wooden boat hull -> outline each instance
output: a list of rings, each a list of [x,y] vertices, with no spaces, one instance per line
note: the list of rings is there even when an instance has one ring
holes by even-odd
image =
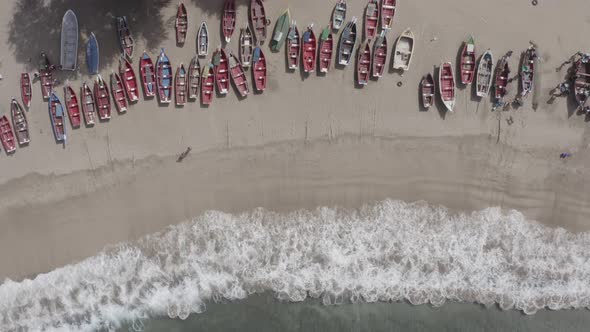
[[[319,48],[319,71],[322,73],[327,73],[331,65],[334,46],[333,36],[330,32],[329,28],[325,28],[320,37]]]
[[[212,102],[214,97],[215,81],[215,70],[213,64],[209,63],[203,68],[203,72],[201,76],[201,103],[204,105],[210,105]]]
[[[249,93],[249,89],[248,82],[246,77],[245,72],[236,55],[230,53],[229,57],[229,61],[231,78],[233,82],[241,97],[246,97]]]
[[[411,63],[412,57],[414,50],[414,36],[411,30],[408,27],[401,35],[397,40],[394,54],[393,69],[405,71],[409,70]]]
[[[267,20],[265,8],[262,0],[251,0],[249,16],[251,25],[254,31],[255,38],[257,43],[261,45],[264,43],[267,37]]]
[[[68,115],[72,128],[76,128],[80,127],[81,121],[81,117],[79,104],[78,99],[73,89],[70,85],[64,86],[64,92],[66,107]]]
[[[499,63],[496,67],[495,73],[494,88],[494,96],[497,102],[501,101],[507,93],[507,87],[509,79],[510,71],[507,58],[506,56],[501,59]]]
[[[253,58],[253,67],[252,71],[254,86],[257,91],[260,92],[264,91],[266,87],[267,74],[266,59],[264,53],[260,47],[256,47],[254,51]]]
[[[0,140],[5,151],[8,154],[12,153],[16,151],[16,147],[15,136],[13,132],[11,127],[10,122],[7,116],[4,115],[0,117]]]
[[[290,14],[288,8],[279,18],[276,23],[273,33],[273,37],[270,43],[270,47],[273,52],[279,52],[287,36],[290,26]]]
[[[56,141],[66,143],[66,133],[65,118],[65,114],[63,106],[61,102],[55,93],[51,93],[50,99],[48,105],[49,113],[52,127],[54,135]]]
[[[180,3],[177,10],[176,21],[175,20],[176,44],[182,45],[185,43],[188,26],[188,18],[186,8],[184,4]]]
[[[133,57],[134,47],[134,40],[132,37],[128,24],[126,16],[116,17],[117,35],[118,33],[119,43],[120,47],[123,53],[129,58]]]
[[[479,97],[483,97],[488,96],[490,90],[492,85],[493,67],[493,56],[492,51],[488,50],[481,56],[478,67],[476,78],[476,95]]]
[[[302,36],[302,57],[303,69],[305,73],[310,73],[315,71],[316,60],[317,50],[317,42],[315,34],[311,25]]]
[[[223,15],[222,20],[222,30],[226,43],[229,43],[235,29],[236,19],[236,15],[235,0],[226,0],[225,2]]]
[[[31,104],[32,96],[32,85],[30,77],[28,73],[22,73],[20,82],[21,84],[21,97],[23,104],[26,108],[29,108]]]
[[[94,97],[92,92],[89,86],[84,82],[81,88],[80,97],[81,95],[81,100],[82,112],[84,116],[85,123],[87,126],[91,126],[95,124],[96,118],[96,111]]]
[[[188,99],[197,99],[198,95],[201,78],[201,70],[199,61],[196,55],[191,61],[189,65],[188,76]]]
[[[176,72],[175,77],[175,102],[177,106],[185,106],[187,99],[187,73],[183,64],[181,63]]]
[[[172,90],[172,78],[173,80],[172,67],[170,61],[168,57],[162,49],[157,61],[156,66],[156,83],[158,94],[159,102],[163,104],[167,104],[171,102]]]
[[[30,136],[27,118],[23,109],[20,105],[17,100],[13,98],[11,102],[11,113],[12,121],[17,140],[19,145],[25,145],[30,143]]]
[[[451,63],[447,62],[440,65],[439,71],[439,91],[441,99],[443,103],[449,112],[453,112],[455,104],[455,82],[453,69]]]
[[[240,33],[240,60],[243,67],[246,68],[250,67],[251,64],[253,51],[254,47],[253,36],[251,32],[249,27],[245,28],[247,29],[242,29]]]
[[[332,29],[336,31],[340,30],[346,18],[347,8],[347,4],[345,0],[339,0],[336,4],[333,11],[331,21]]]
[[[155,68],[153,63],[151,59],[148,54],[144,52],[140,60],[140,68],[141,78],[145,97],[154,97],[156,90],[156,85]]]
[[[357,32],[356,19],[354,16],[350,23],[349,21],[342,32],[338,46],[338,64],[342,66],[346,66],[350,63],[350,59],[352,58],[355,45],[357,37]]]
[[[100,120],[103,121],[109,120],[111,117],[111,109],[110,96],[108,88],[106,84],[100,75],[96,79],[94,86],[94,96],[97,110]]]
[[[209,47],[209,35],[208,28],[205,22],[202,22],[198,32],[197,39],[197,53],[199,57],[203,57],[207,56]]]
[[[137,80],[135,72],[131,64],[128,59],[124,58],[119,58],[119,74],[123,82],[126,94],[128,98],[129,102],[133,103],[139,100],[139,89]]]
[[[382,77],[386,64],[387,59],[388,45],[386,35],[382,32],[380,36],[376,40],[373,47],[372,72],[372,77],[377,78]]]
[[[287,54],[288,68],[291,70],[296,70],[299,66],[299,59],[301,48],[299,31],[297,27],[295,21],[291,25],[287,38]]]
[[[531,46],[526,50],[523,58],[523,62],[520,67],[520,74],[521,96],[523,97],[527,96],[531,92],[533,91],[534,80],[535,70],[536,49]]]
[[[360,47],[357,58],[357,84],[362,86],[367,85],[370,77],[371,65],[371,49],[368,40]]]
[[[86,47],[86,60],[88,72],[91,74],[98,74],[99,70],[99,45],[94,33],[91,33],[88,41]]]
[[[375,38],[378,29],[379,21],[379,7],[378,0],[370,0],[365,10],[365,20],[364,24],[365,32],[365,38],[369,40]]]
[[[575,64],[576,75],[574,81],[574,88],[575,98],[580,108],[584,107],[590,95],[590,62],[584,62],[580,58]]]
[[[387,30],[391,29],[391,28],[395,14],[396,8],[396,0],[382,0],[381,5],[381,14],[380,12],[381,26],[382,30]]]
[[[118,112],[119,113],[125,113],[128,106],[123,83],[121,78],[119,74],[113,72],[110,76],[111,93],[113,97],[113,101]]]
[[[77,66],[78,36],[78,21],[76,16],[72,10],[68,10],[64,15],[62,20],[61,39],[60,65],[62,70],[69,70],[71,71],[76,70]]]
[[[429,109],[433,105],[435,96],[435,83],[433,78],[431,74],[428,74],[422,78],[420,86],[420,90],[422,103],[425,109]]]
[[[213,56],[213,60],[215,68],[215,81],[217,85],[217,91],[220,95],[224,95],[228,93],[229,89],[230,79],[229,67],[228,58],[226,51],[218,48],[215,52]]]
[[[48,100],[50,96],[51,92],[53,88],[53,79],[52,72],[53,68],[50,64],[48,57],[45,53],[41,53],[40,57],[39,66],[39,70],[41,89],[43,99]]]
[[[472,83],[475,75],[476,64],[475,45],[472,37],[466,43],[465,41],[461,54],[460,62],[461,82],[464,85],[468,85]]]

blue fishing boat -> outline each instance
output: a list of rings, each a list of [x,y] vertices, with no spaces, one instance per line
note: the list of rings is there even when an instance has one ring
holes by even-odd
[[[99,70],[99,47],[98,42],[93,32],[91,34],[86,46],[86,59],[88,70],[90,74],[98,74]]]
[[[159,99],[160,103],[170,103],[171,99],[172,79],[172,69],[171,64],[169,59],[162,48],[160,55],[158,57],[156,65],[156,80]]]
[[[58,142],[63,142],[65,145],[66,139],[65,113],[62,103],[54,92],[52,92],[49,99],[48,106],[49,114],[55,139]]]

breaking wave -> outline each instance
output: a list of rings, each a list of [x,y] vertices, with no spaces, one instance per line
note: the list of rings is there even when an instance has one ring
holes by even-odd
[[[428,303],[439,307],[447,301],[477,302],[486,305],[498,304],[502,309],[519,309],[530,315],[542,308],[556,309],[590,307],[590,233],[573,234],[561,229],[553,229],[525,219],[520,212],[490,208],[469,214],[452,215],[444,207],[389,200],[357,210],[322,207],[312,211],[303,210],[284,214],[258,209],[239,215],[210,211],[190,222],[171,227],[162,233],[149,236],[134,244],[124,244],[78,263],[20,282],[6,280],[0,287],[0,325],[3,331],[52,330],[112,330],[130,322],[140,331],[142,319],[164,315],[185,319],[190,313],[204,313],[208,301],[244,299],[251,294],[269,291],[282,301],[302,301],[308,297],[319,298],[327,305],[346,302],[407,301],[416,305]]]

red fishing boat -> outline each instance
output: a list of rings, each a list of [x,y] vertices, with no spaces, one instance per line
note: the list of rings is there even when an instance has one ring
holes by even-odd
[[[137,102],[139,99],[138,85],[136,76],[132,66],[128,59],[124,58],[119,58],[119,73],[126,91],[129,102]]]
[[[295,21],[293,21],[290,26],[287,37],[287,50],[288,54],[287,55],[288,67],[290,70],[294,70],[298,68],[299,64],[300,48],[300,35]]]
[[[507,93],[507,87],[510,75],[510,71],[508,61],[509,57],[505,55],[501,59],[497,66],[496,65],[495,74],[494,95],[497,102],[501,102],[504,97]]]
[[[177,44],[183,44],[185,43],[188,25],[188,18],[186,9],[184,4],[181,2],[178,7],[177,12],[175,24],[176,34],[176,40]]]
[[[204,67],[201,77],[201,103],[204,105],[211,105],[214,95],[215,81],[215,77],[214,73],[215,73],[213,64],[209,63]]]
[[[72,128],[76,128],[80,127],[81,121],[81,117],[79,104],[78,99],[72,87],[68,83],[64,88],[65,101],[69,119],[71,124]]]
[[[263,3],[263,0],[251,0],[250,7],[250,19],[251,25],[254,30],[255,39],[258,44],[263,44],[266,39],[267,33],[267,20]]]
[[[28,124],[25,113],[23,109],[15,98],[12,98],[11,105],[11,112],[14,129],[17,139],[19,145],[27,145],[30,141],[30,136],[29,131]]]
[[[381,5],[381,26],[383,30],[387,30],[391,29],[392,22],[395,15],[396,5],[396,0],[382,0]]]
[[[473,37],[472,36],[464,45],[462,50],[460,62],[461,74],[461,81],[463,85],[467,85],[472,83],[475,75],[476,61],[475,49],[475,45]]]
[[[116,22],[117,32],[121,49],[123,51],[124,55],[130,58],[133,56],[134,46],[134,39],[132,38],[130,30],[128,26],[127,17],[125,16],[116,17]]]
[[[316,62],[317,46],[317,41],[313,29],[313,25],[310,25],[304,33],[302,37],[302,43],[303,47],[302,52],[302,59],[304,72],[309,73],[314,71]]]
[[[236,22],[236,17],[235,0],[226,0],[225,2],[223,15],[222,20],[222,27],[223,35],[225,38],[225,40],[228,44],[234,31]]]
[[[95,124],[96,114],[95,106],[94,97],[90,88],[84,81],[80,93],[82,104],[81,102],[82,107],[82,111],[84,116],[85,122],[87,126],[91,126]]]
[[[111,91],[116,108],[119,113],[125,113],[127,110],[127,101],[123,84],[120,76],[116,72],[112,72],[110,76]]]
[[[590,62],[588,58],[584,55],[574,63],[575,72],[574,85],[574,90],[575,98],[577,102],[580,109],[584,109],[586,103],[590,95]]]
[[[7,116],[3,115],[0,119],[0,139],[5,150],[6,154],[13,153],[16,149],[16,143],[14,134],[11,127],[10,122]]]
[[[322,32],[319,43],[319,69],[321,73],[327,73],[331,65],[334,43],[332,33],[330,32],[330,28],[328,25]]]
[[[371,67],[371,50],[369,45],[369,41],[365,41],[361,46],[358,52],[357,63],[357,83],[360,85],[367,85],[369,79]]]
[[[140,60],[140,69],[141,77],[143,85],[144,93],[146,97],[155,97],[156,83],[154,64],[148,54],[144,50],[144,52]]]
[[[111,118],[111,107],[109,91],[107,86],[102,77],[98,75],[95,82],[94,87],[94,95],[98,113],[100,120],[107,120]]]
[[[187,73],[183,64],[181,62],[180,65],[177,69],[175,76],[175,102],[177,106],[182,106],[186,104],[187,96]]]
[[[372,74],[373,77],[376,78],[382,77],[386,63],[388,47],[387,40],[385,33],[383,30],[380,35],[376,40],[373,46]]]
[[[233,81],[235,86],[239,92],[241,97],[245,97],[249,94],[249,90],[248,83],[243,67],[240,62],[237,56],[230,52],[229,58],[229,62],[231,77]]]
[[[364,24],[365,32],[365,38],[369,40],[375,37],[378,29],[379,21],[379,7],[378,0],[370,0],[366,8],[365,15],[365,26]]]
[[[439,72],[439,90],[442,101],[448,111],[453,112],[455,104],[455,82],[453,70],[451,63],[447,62],[440,65]]]
[[[39,62],[39,76],[40,80],[43,99],[49,99],[53,86],[53,81],[52,72],[53,68],[50,64],[49,60],[45,53],[41,53],[41,58]]]
[[[200,74],[201,70],[199,61],[198,56],[194,56],[189,66],[188,75],[188,98],[192,99],[196,99],[198,95],[200,82]]]
[[[266,84],[267,73],[266,60],[264,53],[260,47],[255,47],[253,55],[253,62],[252,71],[254,86],[257,91],[261,92],[265,90]]]
[[[51,123],[54,135],[56,142],[61,142],[65,144],[67,139],[65,121],[65,112],[62,104],[56,94],[52,90],[49,100],[48,105],[48,109]]]
[[[224,95],[228,93],[229,89],[230,79],[229,67],[227,54],[225,50],[221,48],[217,48],[213,55],[213,63],[215,67],[215,79],[217,86],[218,92],[220,95]]]
[[[28,73],[22,73],[21,76],[21,94],[23,105],[27,108],[29,108],[31,104],[32,95],[31,82],[30,77]]]

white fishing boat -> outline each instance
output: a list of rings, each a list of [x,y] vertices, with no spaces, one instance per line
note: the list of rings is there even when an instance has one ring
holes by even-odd
[[[207,26],[205,22],[202,22],[202,23],[199,29],[197,37],[197,52],[198,56],[202,57],[206,57],[208,53],[209,41],[209,35]]]
[[[414,36],[410,28],[407,28],[400,36],[397,41],[396,44],[394,55],[393,69],[400,69],[404,71],[409,70],[414,49]]]
[[[488,96],[492,84],[493,68],[493,56],[492,51],[488,49],[481,57],[479,62],[476,79],[476,93],[478,97],[484,97]]]
[[[76,70],[77,66],[78,36],[78,23],[76,15],[72,10],[68,10],[63,17],[62,21],[61,38],[61,49],[60,64],[62,70],[69,70],[71,71]]]

